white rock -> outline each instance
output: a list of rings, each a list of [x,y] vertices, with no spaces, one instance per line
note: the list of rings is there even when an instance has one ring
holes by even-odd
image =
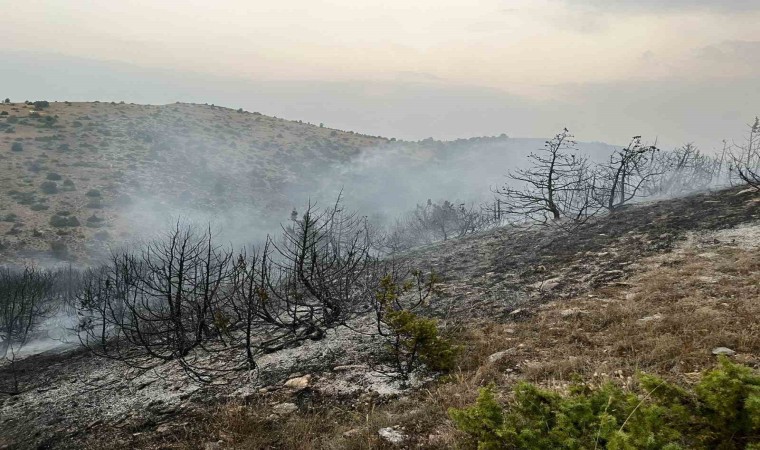
[[[287,388],[298,390],[302,390],[309,386],[310,381],[312,376],[307,374],[303,376],[290,379],[285,382],[284,385]]]
[[[661,320],[663,317],[660,313],[656,313],[656,314],[639,319],[638,320],[639,323],[645,323],[657,320]]]
[[[378,430],[378,435],[384,440],[392,444],[397,445],[402,444],[407,436],[400,431],[392,427],[382,428],[383,429]]]
[[[507,356],[515,353],[515,349],[511,348],[506,350],[498,352],[493,354],[488,357],[488,362],[491,363],[495,363],[503,359]]]
[[[715,355],[723,355],[732,356],[736,354],[737,353],[733,350],[729,348],[725,347],[717,347],[713,349],[712,350],[712,354]]]
[[[553,278],[537,282],[530,285],[531,288],[544,292],[550,291],[556,288],[561,280],[558,276],[557,278]]]
[[[280,403],[273,406],[273,413],[279,415],[286,415],[294,413],[298,410],[298,406],[293,403]]]
[[[361,433],[361,429],[357,428],[353,428],[343,433],[342,436],[345,438],[351,438],[356,436],[360,434]]]
[[[588,314],[588,312],[587,311],[576,308],[573,308],[569,309],[561,310],[560,315],[565,318],[574,317],[586,314]]]

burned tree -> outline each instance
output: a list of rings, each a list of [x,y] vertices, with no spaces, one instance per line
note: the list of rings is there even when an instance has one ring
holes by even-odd
[[[411,234],[417,237],[418,243],[429,243],[441,240],[445,241],[453,237],[459,238],[483,229],[488,225],[489,216],[483,214],[480,209],[472,204],[461,203],[457,205],[447,200],[440,202],[434,202],[429,199],[425,205],[418,205],[407,221],[407,225]]]
[[[653,153],[649,162],[649,169],[655,173],[642,187],[643,196],[664,196],[681,195],[706,189],[726,181],[723,177],[723,168],[725,155],[719,158],[702,153],[694,144],[689,143],[670,151],[660,151]]]
[[[80,295],[80,300],[84,317],[80,334],[83,344],[99,355],[117,359],[139,368],[148,368],[162,362],[177,361],[188,374],[200,381],[208,381],[211,374],[220,368],[212,368],[202,362],[202,357],[224,345],[216,315],[223,313],[228,292],[223,288],[230,281],[232,252],[214,243],[211,231],[198,232],[192,228],[178,223],[164,238],[149,242],[140,252],[115,254],[106,266],[89,274]]]
[[[756,118],[752,125],[749,126],[750,130],[743,144],[735,145],[731,152],[732,167],[735,171],[735,176],[738,180],[751,186],[756,189],[760,190],[760,118]]]
[[[8,383],[0,387],[0,392],[11,394],[20,394],[20,387],[16,369],[16,362],[22,347],[29,342],[37,328],[51,313],[53,309],[51,298],[53,283],[50,273],[26,266],[22,271],[9,268],[0,268],[0,359],[5,360],[9,367],[8,371],[11,378]]]
[[[509,172],[510,183],[494,191],[501,198],[499,204],[502,209],[502,214],[516,217],[520,220],[528,219],[542,223],[564,219],[569,219],[575,222],[582,222],[594,212],[591,196],[590,172],[587,159],[576,154],[576,143],[568,130],[564,130],[546,143],[540,153],[530,153],[531,168]]]
[[[259,255],[258,294],[262,300],[259,304],[257,315],[264,323],[278,330],[268,339],[260,344],[262,350],[268,352],[275,351],[308,339],[317,340],[322,338],[326,330],[344,325],[346,321],[369,304],[372,293],[372,266],[376,260],[371,254],[370,230],[366,218],[343,210],[339,200],[330,208],[321,211],[311,203],[300,218],[293,221],[291,226],[283,228],[282,239],[278,241],[270,238],[263,252]]]
[[[643,195],[643,187],[651,180],[665,171],[665,167],[658,167],[651,164],[657,149],[655,145],[646,146],[641,144],[641,136],[634,136],[628,146],[616,151],[611,155],[608,163],[599,165],[593,176],[593,198],[600,206],[610,211],[617,209],[634,199]]]

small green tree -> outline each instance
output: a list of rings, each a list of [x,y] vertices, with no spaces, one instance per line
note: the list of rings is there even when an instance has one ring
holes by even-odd
[[[57,185],[54,181],[44,181],[40,186],[40,188],[44,193],[50,195],[59,193]]]
[[[23,144],[20,142],[14,142],[11,146],[11,151],[15,152],[19,152],[23,151]]]
[[[407,380],[411,373],[423,367],[433,371],[445,372],[454,368],[460,348],[441,335],[436,319],[420,317],[416,311],[425,304],[431,294],[435,292],[438,279],[433,273],[426,277],[419,271],[413,271],[411,280],[398,284],[392,275],[387,275],[381,279],[379,288],[376,294],[376,305],[377,333],[384,338],[389,353],[393,376],[402,380]],[[403,297],[410,297],[406,302]]]

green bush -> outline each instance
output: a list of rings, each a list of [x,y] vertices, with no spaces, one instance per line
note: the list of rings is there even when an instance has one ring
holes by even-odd
[[[389,275],[382,278],[376,297],[377,318],[381,336],[385,338],[391,362],[397,378],[406,380],[413,371],[420,369],[422,364],[428,370],[442,372],[449,371],[455,367],[456,359],[461,349],[441,335],[436,320],[419,316],[416,311],[426,303],[427,299],[436,289],[437,277],[432,274],[426,279],[421,271],[414,271],[413,279],[399,284]],[[415,299],[404,302],[401,297],[410,296]]]
[[[480,450],[501,449],[608,449],[612,450],[657,449],[675,450],[680,449],[760,449],[760,376],[748,367],[732,363],[723,356],[718,367],[706,373],[694,389],[681,388],[652,375],[639,374],[637,390],[627,391],[609,383],[595,389],[576,382],[565,396],[524,382],[515,386],[513,399],[504,407],[496,401],[492,388],[482,389],[475,405],[465,409],[452,409],[448,412],[458,428],[468,434]]]
[[[102,226],[104,221],[104,219],[99,217],[95,214],[93,214],[87,219],[86,224],[86,226],[92,228],[97,228]]]
[[[40,189],[46,194],[54,194],[58,193],[58,188],[56,183],[52,181],[45,181],[40,185]]]
[[[101,197],[101,195],[100,191],[95,189],[90,189],[92,190],[87,191],[86,196],[95,198],[96,197]]]
[[[58,181],[62,179],[62,177],[61,175],[57,173],[52,172],[47,174],[46,179],[49,180],[54,181]]]
[[[59,212],[51,217],[50,221],[50,225],[57,228],[70,227],[79,227],[80,223],[76,217],[71,215],[67,212]]]
[[[417,358],[429,369],[435,371],[448,371],[454,368],[459,349],[453,345],[451,341],[440,336],[437,320],[421,317],[407,309],[398,311],[389,311],[386,315],[386,322],[392,333],[398,337],[398,345],[391,345],[391,351],[395,353],[395,357],[412,363],[409,369],[414,369],[412,359]]]
[[[23,151],[23,144],[20,142],[14,142],[11,147],[11,150],[15,152],[19,152]]]
[[[63,181],[63,184],[64,190],[68,191],[72,191],[76,189],[75,186],[74,182],[70,179],[67,179]]]

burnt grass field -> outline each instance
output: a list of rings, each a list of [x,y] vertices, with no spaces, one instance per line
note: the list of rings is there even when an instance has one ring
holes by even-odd
[[[341,403],[352,409],[366,396],[382,397],[390,402],[402,392],[372,378],[365,360],[372,343],[342,330],[322,341],[305,344],[304,348],[284,350],[282,355],[270,355],[258,376],[238,374],[211,385],[195,385],[182,378],[179,368],[169,366],[150,373],[127,369],[118,362],[95,358],[82,349],[43,353],[20,360],[18,367],[24,394],[0,397],[0,448],[122,448],[139,447],[161,441],[158,437],[170,427],[192,429],[202,412],[233,399],[247,403],[288,397],[305,410],[319,403]],[[431,303],[429,313],[439,318],[443,327],[462,328],[485,317],[500,323],[528,320],[540,304],[573,297],[603,286],[623,284],[641,259],[669,251],[690,232],[726,229],[756,221],[760,215],[760,197],[752,190],[734,188],[725,190],[629,206],[610,215],[601,216],[573,229],[553,227],[504,227],[410,251],[401,256],[414,266],[435,272],[442,278],[440,296]],[[282,391],[283,380],[308,374],[313,377],[308,389],[292,393]],[[0,367],[0,380],[11,376],[7,367]]]

